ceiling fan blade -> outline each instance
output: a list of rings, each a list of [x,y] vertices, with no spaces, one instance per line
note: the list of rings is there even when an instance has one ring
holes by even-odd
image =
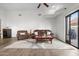
[[[41,5],[41,4],[40,2],[39,5],[37,7],[38,9]]]
[[[49,7],[49,5],[45,3],[42,3],[47,7]]]

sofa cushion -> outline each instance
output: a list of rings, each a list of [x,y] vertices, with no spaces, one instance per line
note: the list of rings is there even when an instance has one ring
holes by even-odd
[[[35,35],[38,35],[38,32],[35,32]]]
[[[24,31],[23,33],[20,33],[20,35],[25,35]]]
[[[52,32],[47,32],[47,35],[50,35],[51,33]]]

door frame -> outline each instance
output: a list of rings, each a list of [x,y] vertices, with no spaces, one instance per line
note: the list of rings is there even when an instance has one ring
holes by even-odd
[[[70,25],[70,21],[71,23],[70,18],[71,20],[71,15],[77,12],[78,12],[78,47],[75,46],[71,44],[71,40],[69,36],[70,44],[71,45],[79,49],[79,10],[75,10],[77,11],[73,12],[70,14],[66,16],[65,17],[65,41],[67,44],[67,17],[69,17],[69,30],[71,26]],[[68,44],[69,44],[69,43],[68,42]]]
[[[66,38],[65,41],[66,43],[70,44],[71,43],[70,36],[69,37],[69,43],[67,41],[67,34],[68,36],[67,31],[67,23],[68,25],[67,21],[68,22],[67,18],[69,17],[69,30],[70,28],[70,17],[72,16],[69,15],[65,17],[65,21],[66,25],[65,27],[66,29],[65,33],[66,31],[65,38]],[[70,33],[69,32],[69,34],[70,34]]]

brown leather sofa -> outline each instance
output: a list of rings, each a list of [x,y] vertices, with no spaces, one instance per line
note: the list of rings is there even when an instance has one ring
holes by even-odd
[[[17,39],[19,40],[28,39],[29,36],[27,31],[25,30],[21,30],[17,31]]]
[[[52,40],[54,37],[54,35],[51,30],[34,30],[33,35],[32,33],[32,38],[37,40],[36,41],[36,42],[40,41],[45,40],[51,41],[52,44]]]

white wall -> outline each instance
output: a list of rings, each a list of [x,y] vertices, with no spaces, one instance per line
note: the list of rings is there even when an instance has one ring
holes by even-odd
[[[28,31],[32,30],[32,31],[36,29],[48,29],[53,30],[51,31],[55,33],[56,32],[55,23],[54,19],[45,18],[41,16],[38,16],[38,15],[37,11],[31,11],[33,10],[29,11],[20,11],[14,10],[16,11],[5,11],[5,15],[4,13],[5,19],[2,19],[2,24],[3,22],[2,27],[3,28],[4,28],[8,27],[12,29],[12,37],[16,37],[16,34],[18,30],[28,30]],[[19,13],[23,14],[21,15],[23,16],[18,16]]]
[[[6,24],[6,20],[5,17],[6,19],[5,15],[4,10],[0,9],[0,28],[1,32],[0,30],[1,36],[2,39],[2,30],[1,27],[2,29],[5,24],[6,26],[5,22]],[[3,25],[3,26],[2,27],[2,25]]]
[[[59,39],[65,42],[65,16],[66,16],[71,13],[79,9],[79,4],[75,4],[77,5],[72,6],[66,10],[61,14],[59,15],[55,18],[56,20],[56,33]]]
[[[57,37],[61,40],[65,41],[65,18],[64,14],[60,15],[56,18],[56,31]]]

